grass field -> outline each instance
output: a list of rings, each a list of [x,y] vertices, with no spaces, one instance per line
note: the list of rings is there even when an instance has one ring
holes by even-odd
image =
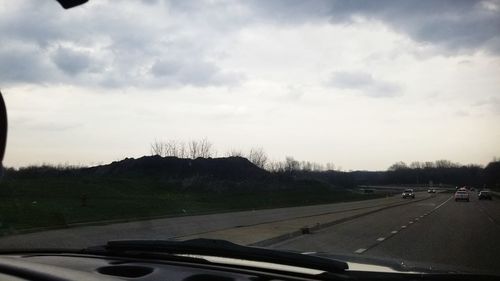
[[[207,213],[307,205],[367,199],[384,196],[380,194],[359,194],[341,189],[335,189],[319,184],[304,184],[291,188],[267,189],[260,187],[253,188],[251,184],[247,184],[244,189],[219,191],[195,190],[179,187],[180,183],[165,182],[138,178],[126,179],[100,178],[50,177],[48,178],[16,179],[5,179],[0,185],[0,236],[19,230],[42,227],[64,227],[70,224],[108,220],[127,219],[132,220],[147,217],[189,215]]]

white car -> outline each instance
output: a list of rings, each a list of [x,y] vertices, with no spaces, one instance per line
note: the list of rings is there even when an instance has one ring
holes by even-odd
[[[403,191],[402,196],[403,199],[408,198],[414,199],[415,197],[415,195],[413,189],[407,189]]]
[[[465,201],[469,202],[469,192],[464,188],[459,188],[461,189],[457,190],[454,196],[455,201]]]

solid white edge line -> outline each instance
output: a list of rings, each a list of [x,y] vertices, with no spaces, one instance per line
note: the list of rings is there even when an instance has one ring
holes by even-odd
[[[434,211],[442,206],[446,203],[453,198],[453,195],[451,196],[445,201],[433,209],[431,212]]]

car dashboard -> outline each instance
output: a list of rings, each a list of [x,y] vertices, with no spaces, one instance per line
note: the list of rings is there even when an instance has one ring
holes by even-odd
[[[296,278],[273,273],[266,273],[242,269],[232,270],[227,267],[212,265],[202,265],[189,263],[156,261],[152,262],[147,260],[124,258],[103,257],[88,255],[56,254],[29,254],[25,255],[0,256],[0,280],[127,280],[139,280],[143,281],[150,280],[190,281],[231,280],[309,280],[302,278]]]
[[[219,280],[223,281],[294,280],[451,280],[497,280],[498,276],[480,275],[459,275],[414,273],[387,273],[350,270],[340,273],[302,274],[295,272],[288,272],[277,270],[265,270],[249,267],[238,267],[207,263],[197,263],[166,260],[154,260],[138,258],[105,256],[67,253],[25,253],[21,254],[8,254],[0,255],[0,280],[10,281],[31,280],[65,280],[69,281],[78,280],[136,280],[140,281],[153,280],[186,281],[204,281]]]

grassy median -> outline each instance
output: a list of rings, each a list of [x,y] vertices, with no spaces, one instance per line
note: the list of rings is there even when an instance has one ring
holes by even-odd
[[[219,188],[223,183],[212,184],[208,190],[188,185],[184,182],[173,182],[141,178],[102,178],[48,177],[50,178],[6,179],[0,184],[0,235],[33,228],[46,227],[63,227],[75,223],[125,219],[131,220],[149,217],[190,215],[219,212],[297,206],[376,198],[384,195],[378,194],[360,194],[314,182],[284,184],[277,187],[255,183],[239,183],[237,188]],[[235,184],[226,183],[230,186]]]

